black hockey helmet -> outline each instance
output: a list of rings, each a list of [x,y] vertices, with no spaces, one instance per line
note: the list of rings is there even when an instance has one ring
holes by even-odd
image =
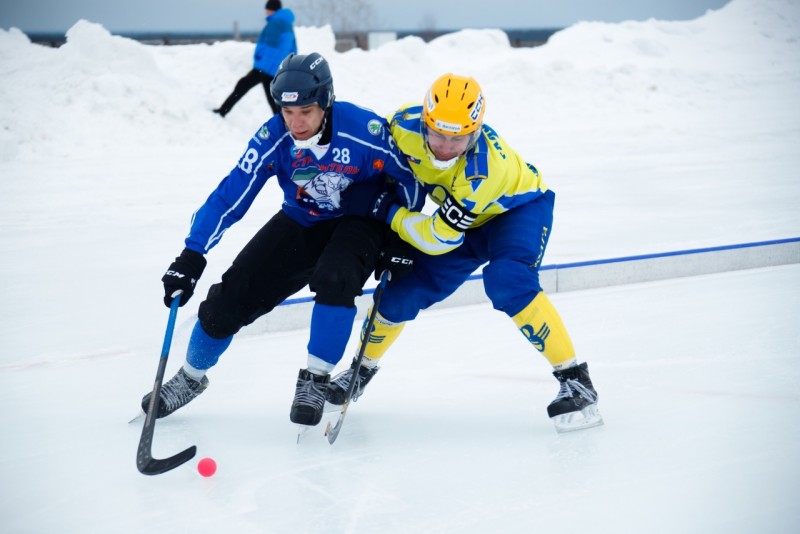
[[[271,96],[279,106],[303,106],[317,102],[322,109],[327,110],[334,101],[333,83],[328,61],[317,52],[306,55],[289,54],[281,63],[270,85]]]

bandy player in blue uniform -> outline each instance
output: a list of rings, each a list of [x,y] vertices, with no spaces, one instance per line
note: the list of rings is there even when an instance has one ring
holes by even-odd
[[[379,359],[398,337],[405,323],[425,309],[449,296],[483,265],[484,288],[494,308],[507,314],[532,346],[548,360],[561,387],[555,399],[548,407],[548,413],[559,431],[574,430],[603,424],[597,405],[597,393],[590,379],[587,364],[578,363],[571,339],[557,311],[539,285],[539,270],[551,232],[555,195],[544,183],[537,169],[523,160],[494,129],[483,123],[486,101],[476,80],[448,73],[435,81],[422,104],[404,106],[390,118],[391,133],[429,197],[440,207],[430,216],[394,201],[392,192],[377,191],[369,183],[352,190],[350,200],[361,197],[348,211],[388,222],[402,239],[414,247],[414,270],[407,276],[387,285],[378,308],[374,329],[369,333],[363,366],[359,372],[358,396],[377,371]],[[341,404],[352,377],[352,367],[332,380],[328,401]]]
[[[252,138],[237,165],[194,214],[185,247],[162,278],[168,307],[176,290],[182,290],[181,306],[189,300],[207,262],[204,256],[219,242],[227,228],[242,218],[268,179],[275,176],[284,194],[283,206],[251,239],[201,303],[182,369],[161,388],[158,417],[165,417],[203,393],[209,383],[206,374],[230,344],[235,333],[270,311],[285,299],[308,285],[315,295],[310,328],[307,368],[300,370],[290,414],[291,422],[310,426],[320,423],[330,372],[343,355],[357,310],[353,301],[376,266],[389,227],[383,222],[344,215],[340,200],[354,184],[370,181],[384,185],[388,176],[402,206],[419,210],[425,199],[406,162],[393,143],[386,120],[371,111],[346,102],[335,102],[332,78],[327,61],[317,53],[289,56],[281,62],[269,89],[282,111],[264,124]],[[149,393],[141,401],[145,410],[149,403]]]

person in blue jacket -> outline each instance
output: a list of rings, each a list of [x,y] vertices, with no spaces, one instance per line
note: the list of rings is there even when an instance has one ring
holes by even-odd
[[[213,111],[223,117],[227,115],[238,101],[251,89],[260,83],[264,88],[268,103],[274,115],[279,115],[280,108],[272,97],[269,87],[275,73],[282,60],[289,54],[298,52],[293,26],[295,19],[294,13],[289,8],[283,8],[280,0],[268,0],[265,5],[266,15],[266,23],[257,40],[254,55],[253,68],[237,82],[232,93],[226,99],[221,106]]]
[[[255,133],[235,167],[194,214],[184,249],[163,275],[165,305],[180,297],[180,305],[187,303],[206,265],[205,255],[218,243],[227,229],[243,217],[268,179],[274,176],[283,192],[283,205],[249,241],[199,306],[198,317],[189,341],[186,359],[180,371],[162,386],[157,417],[165,417],[203,393],[209,382],[205,372],[214,366],[240,329],[273,310],[279,303],[308,285],[315,294],[307,350],[307,367],[300,370],[290,414],[291,422],[312,427],[320,422],[331,372],[342,357],[356,317],[355,297],[362,294],[363,285],[376,267],[403,270],[402,266],[391,268],[392,256],[380,258],[391,231],[384,222],[346,215],[341,205],[353,185],[370,182],[390,185],[404,207],[421,209],[425,196],[393,141],[385,118],[351,103],[335,101],[331,71],[326,60],[318,52],[307,55],[288,55],[279,67],[271,84],[271,94],[282,110]],[[141,402],[147,411],[149,394]]]

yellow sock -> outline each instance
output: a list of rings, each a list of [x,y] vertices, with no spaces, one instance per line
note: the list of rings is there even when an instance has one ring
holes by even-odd
[[[575,352],[569,334],[564,326],[558,313],[544,292],[539,292],[535,298],[519,313],[512,318],[521,332],[538,351],[542,353],[553,366],[557,366],[575,357]]]
[[[364,354],[367,359],[374,360],[379,360],[399,336],[406,322],[398,323],[394,323],[387,320],[377,313]],[[362,324],[361,335],[362,342],[368,321],[370,311]]]

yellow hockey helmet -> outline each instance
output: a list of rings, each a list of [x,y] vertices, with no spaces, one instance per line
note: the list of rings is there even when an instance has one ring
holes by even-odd
[[[426,126],[431,129],[444,135],[453,136],[458,136],[472,133],[480,129],[485,111],[485,101],[480,87],[476,80],[470,77],[459,76],[452,73],[447,73],[436,80],[427,93],[423,107],[423,119]]]

